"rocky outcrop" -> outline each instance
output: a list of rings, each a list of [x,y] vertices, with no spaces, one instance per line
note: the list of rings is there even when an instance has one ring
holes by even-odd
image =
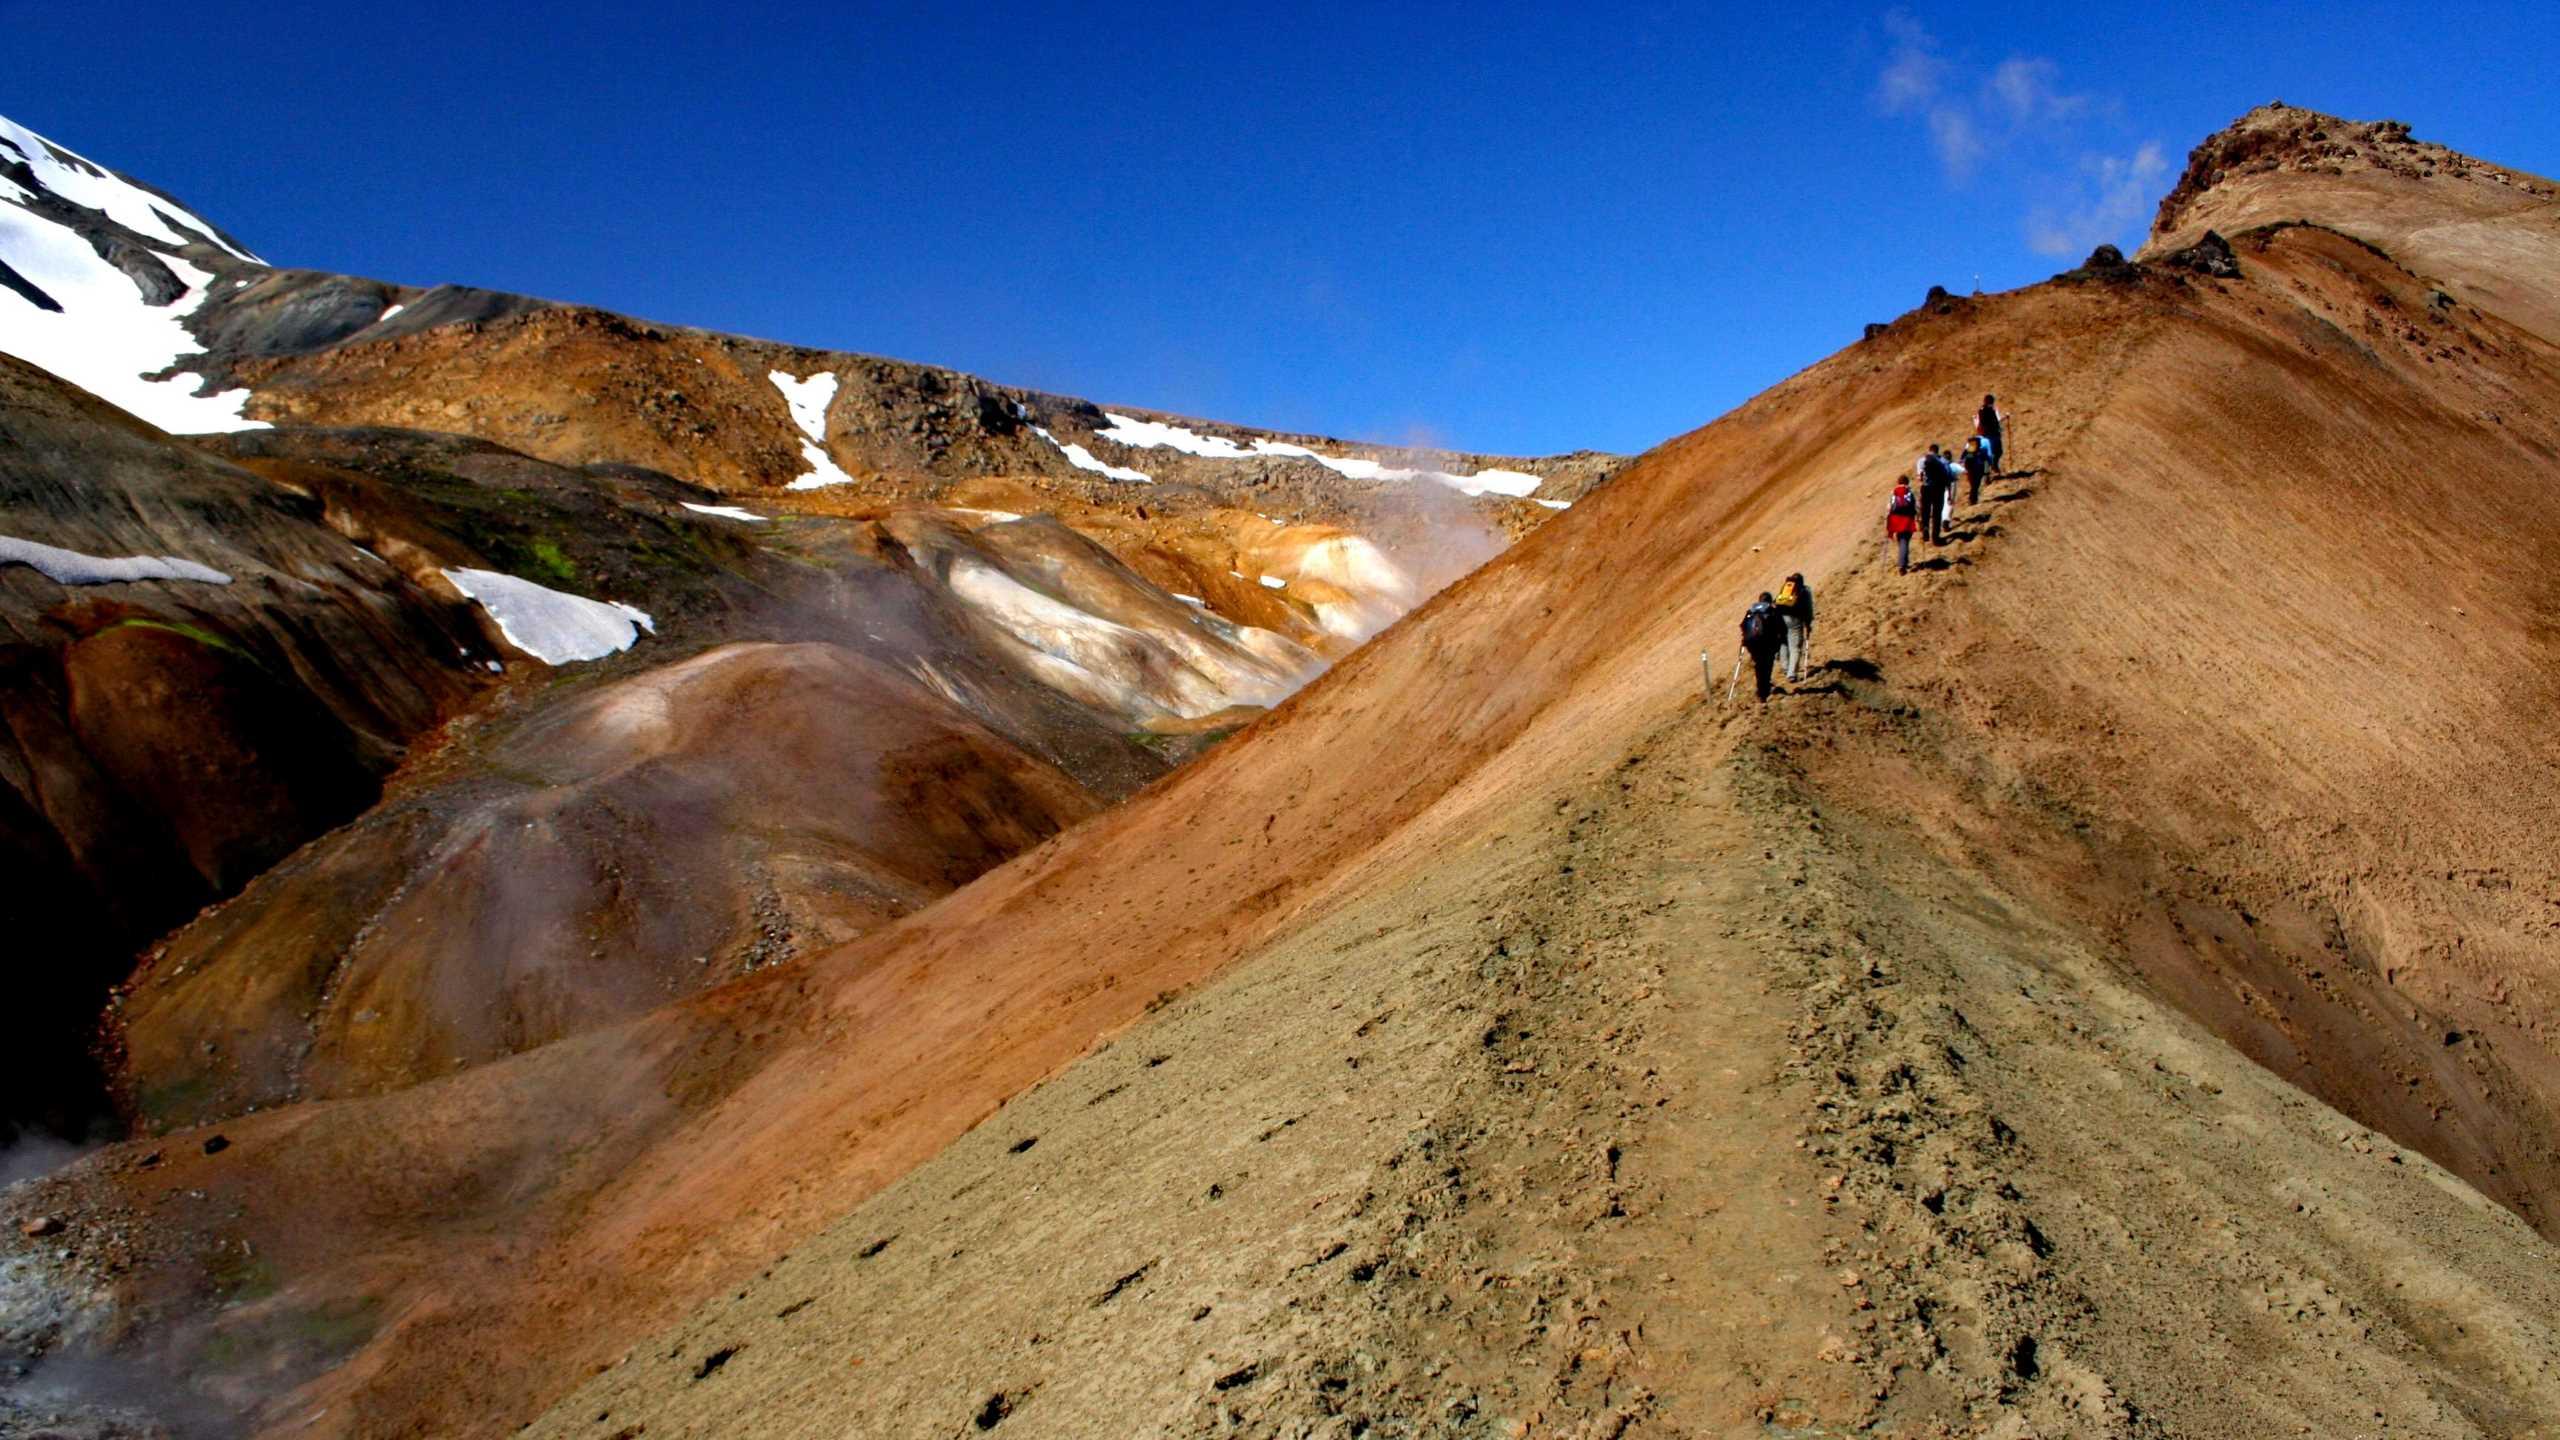
[[[2163,200],[2140,259],[2153,259],[2197,245],[2208,230],[2236,240],[2266,225],[2320,224],[2377,247],[2467,304],[2491,311],[2551,342],[2560,343],[2560,297],[2533,279],[2560,267],[2560,182],[2487,162],[2417,138],[2405,122],[2352,122],[2279,102],[2254,109],[2197,146],[2176,186]]]
[[[2208,229],[2195,244],[2169,253],[2161,257],[2163,264],[2216,278],[2237,278],[2242,273],[2237,259],[2228,242],[2217,232]]]

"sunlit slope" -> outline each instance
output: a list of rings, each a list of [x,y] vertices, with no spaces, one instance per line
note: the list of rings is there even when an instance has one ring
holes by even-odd
[[[1520,663],[1555,703],[1332,883],[1326,898],[1226,979],[1068,1071],[747,1286],[643,1344],[545,1418],[545,1433],[576,1434],[600,1412],[654,1434],[707,1435],[742,1413],[776,1434],[892,1433],[989,1417],[1022,1434],[1197,1433],[1488,1415],[1631,1434],[1758,1433],[1763,1422],[2244,1436],[2371,1423],[2437,1436],[2534,1434],[2560,1392],[2551,1247],[2469,1188],[2540,1224],[2552,1200],[2553,841],[2553,593],[2533,567],[2560,539],[2530,482],[2498,484],[2559,437],[2470,415],[2554,392],[2554,352],[2486,312],[2448,314],[2424,345],[2351,339],[2425,286],[2365,247],[2314,230],[2243,239],[2236,283],[2138,271],[1986,301],[1903,326],[1641,464],[1608,503],[1695,524],[1685,556],[1626,542],[1602,504],[1445,600],[1282,718],[1294,728],[1387,672],[1446,707],[1496,704],[1485,658],[1506,623],[1533,637]],[[1756,437],[1786,466],[1788,409],[1944,391],[1948,355],[1978,355],[2020,424],[2026,466],[1909,578],[1857,544],[1816,571],[1832,668],[1804,693],[1743,717],[1695,702],[1692,647],[1546,567],[1592,540],[1712,591],[1739,537],[1707,523]],[[1624,623],[1609,639],[1538,628],[1524,608],[1543,574],[1556,614]],[[1675,586],[1630,585],[1720,638],[1723,606]],[[1792,498],[1855,537],[1876,517],[1809,484]],[[1768,516],[1747,537],[1783,554],[1790,527]]]
[[[113,1151],[49,1190],[69,1209],[137,1204],[179,1185],[215,1201],[155,1233],[136,1288],[177,1294],[193,1254],[246,1239],[284,1278],[276,1295],[216,1325],[362,1301],[379,1318],[348,1358],[290,1355],[310,1381],[264,1413],[327,1433],[502,1433],[696,1302],[733,1288],[1163,999],[1434,866],[1450,903],[1501,909],[1517,877],[1476,866],[1487,829],[1604,768],[1697,700],[1701,645],[1723,666],[1742,601],[1799,568],[1827,595],[1824,651],[1871,666],[1700,743],[1699,767],[1783,743],[1775,774],[1889,834],[1903,797],[1927,814],[1917,845],[2032,910],[2027,929],[2157,1002],[2165,999],[2299,1083],[2537,1219],[2549,1191],[2552,853],[2533,816],[2552,813],[2553,590],[2540,571],[2560,532],[2533,479],[2555,454],[2560,368],[2550,347],[2486,309],[2436,307],[2423,344],[2395,337],[2424,283],[2365,246],[2297,229],[2233,237],[2243,274],[2221,283],[2149,267],[1940,306],[1838,355],[1653,454],[1196,765],[895,927],[805,966],[442,1082],[367,1101],[284,1110],[231,1123],[219,1156],[172,1136],[147,1174]],[[1954,439],[1983,390],[2000,392],[2030,469],[1942,571],[1878,573],[1882,491],[1920,441]],[[1771,821],[1767,795],[1699,793],[1743,837]],[[1734,1165],[1761,1146],[1792,1166],[1795,1130],[1732,1134]],[[2271,1123],[2284,1091],[2247,1088],[2245,1123]],[[2295,1201],[2257,1199],[2250,1225],[2295,1226]],[[2165,1138],[2165,1109],[2131,1107],[2123,1123]]]

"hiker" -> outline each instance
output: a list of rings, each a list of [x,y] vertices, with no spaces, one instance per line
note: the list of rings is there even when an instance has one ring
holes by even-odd
[[[1908,574],[1911,536],[1917,525],[1918,506],[1908,482],[1897,478],[1895,489],[1888,505],[1886,530],[1888,534],[1898,545],[1898,559],[1899,573]]]
[[[1995,395],[1986,393],[1977,416],[1977,433],[1983,437],[1989,450],[1989,462],[1996,472],[2011,448],[2006,444],[2005,417],[1998,408]]]
[[[1932,443],[1920,462],[1921,488],[1918,499],[1920,527],[1925,537],[1933,544],[1943,545],[1945,528],[1943,511],[1954,484],[1954,471],[1938,444]]]
[[[1741,622],[1742,645],[1752,660],[1757,699],[1764,704],[1772,690],[1772,668],[1785,641],[1786,630],[1782,616],[1769,592],[1763,592],[1747,610]]]
[[[1962,457],[1962,467],[1968,483],[1967,506],[1980,504],[1981,486],[1991,467],[1990,449],[1983,436],[1978,433],[1969,440]]]
[[[1776,602],[1784,621],[1785,641],[1783,652],[1785,674],[1790,683],[1799,683],[1803,678],[1814,615],[1813,594],[1802,573],[1794,573],[1787,577],[1777,593]]]

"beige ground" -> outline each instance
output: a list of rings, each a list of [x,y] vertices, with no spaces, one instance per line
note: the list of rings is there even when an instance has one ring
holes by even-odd
[[[570,1437],[1257,1434],[2350,1436],[2560,1434],[2560,1255],[2460,1181],[2253,1067],[1921,831],[1813,799],[1826,731],[1891,712],[1888,694],[1861,686],[1759,715],[1678,700],[1613,765],[1586,767],[1410,873],[1379,874],[1360,896],[1011,1105],[925,1167],[560,1403],[534,1433]]]

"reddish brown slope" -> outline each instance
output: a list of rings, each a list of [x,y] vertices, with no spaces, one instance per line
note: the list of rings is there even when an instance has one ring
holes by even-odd
[[[365,1093],[412,1084],[644,1011],[673,998],[878,928],[1096,811],[1104,798],[995,733],[975,715],[884,665],[837,645],[729,644],[577,695],[506,737],[462,779],[406,797],[300,851],[237,898],[160,946],[123,992],[114,1015],[130,1109],[152,1128],[218,1119],[289,1099]]]
[[[266,1313],[372,1297],[382,1324],[365,1349],[292,1403],[326,1406],[322,1430],[499,1431],[695,1297],[723,1289],[1174,989],[1195,981],[1615,748],[1691,693],[1701,636],[1720,648],[1739,600],[1796,564],[1825,581],[1873,541],[1881,480],[1988,387],[2018,416],[2040,519],[1951,585],[1853,590],[1935,608],[1838,616],[1923,655],[1871,654],[1896,686],[1884,732],[1979,764],[1911,783],[1972,802],[1939,822],[2048,898],[2052,923],[2104,938],[2242,1043],[2335,1032],[2412,1062],[2411,1036],[2491,997],[2388,990],[2402,969],[2459,977],[2440,951],[2454,933],[2497,956],[2512,1022],[2482,1066],[2429,1066],[2408,1106],[2332,1064],[2302,1078],[2523,1206],[2549,1183],[2528,1161],[2552,1110],[2535,1018],[2551,1011],[2547,914],[2529,899],[2481,901],[2467,871],[2494,867],[2530,896],[2552,856],[2519,819],[2550,807],[2551,594],[2530,559],[2560,542],[2552,515],[2505,486],[2555,452],[2542,421],[2479,422],[2484,395],[2549,409],[2560,375],[2550,348],[2484,314],[2447,317],[2441,342],[2412,347],[2348,306],[2416,283],[2366,250],[2288,232],[2227,287],[2147,273],[1955,304],[1832,359],[1657,453],[1198,766],[899,927],[809,967],[471,1075],[371,1102],[288,1111],[230,1127],[231,1148],[141,1172],[113,1156],[71,1178],[93,1206],[189,1186],[246,1208],[238,1227],[290,1282]],[[2313,987],[2316,947],[2274,942],[2241,966],[2238,944],[2149,944],[2146,904],[2255,886],[2299,900],[2351,885],[2380,986],[2325,1007],[2268,984],[2281,971]],[[2479,578],[2476,642],[2496,679],[2466,688],[2436,684],[2454,642],[2432,566]],[[1843,797],[1889,798],[1912,761],[1863,741],[1848,708],[1827,782]],[[2104,844],[2042,866],[1972,816],[2084,819]],[[2475,848],[2455,864],[2412,849],[2443,835]],[[2109,856],[2141,857],[2131,884]]]

